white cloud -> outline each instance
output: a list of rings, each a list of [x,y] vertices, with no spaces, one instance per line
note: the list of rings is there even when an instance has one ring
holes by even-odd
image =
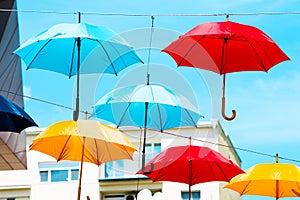
[[[300,73],[298,72],[293,72],[289,74],[288,74],[285,76],[280,76],[273,79],[256,79],[254,82],[254,87],[255,85],[258,89],[271,91],[288,90],[300,90]]]

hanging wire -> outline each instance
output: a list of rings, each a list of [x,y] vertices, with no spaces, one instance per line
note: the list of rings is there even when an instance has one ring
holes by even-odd
[[[235,16],[239,16],[270,15],[300,15],[300,12],[295,12],[289,11],[291,12],[258,12],[238,13],[188,13],[190,14],[184,13],[154,13],[150,14],[144,13],[135,13],[137,14],[131,13],[110,13],[90,12],[81,12],[81,14],[86,15],[92,15],[111,16],[116,16],[137,17],[147,17],[151,16],[156,17],[156,16],[165,17],[195,17],[200,16],[198,17],[203,17],[224,16],[228,15]],[[0,12],[21,12],[40,13],[61,14],[78,14],[78,12],[72,11],[61,11],[41,10],[30,10],[10,9],[0,9]]]
[[[182,138],[196,140],[194,141],[199,141],[205,143],[216,145],[233,149],[242,151],[259,155],[266,156],[274,158],[276,158],[276,154],[274,157],[274,155],[261,152],[247,149],[243,148],[236,147],[219,143],[205,140],[200,139],[196,138],[193,138],[189,136],[184,136],[172,133],[165,131],[161,132],[161,133],[169,135],[176,137]],[[279,156],[280,159],[295,162],[300,163],[300,160],[292,159],[284,157],[281,157]]]
[[[189,139],[205,143],[216,145],[229,148],[246,152],[268,157],[277,158],[274,155],[261,152],[247,149],[238,147],[231,146],[214,142],[199,139],[190,137],[191,136],[186,136],[180,135],[173,133],[165,131],[160,132],[167,135],[175,136],[174,137]],[[32,97],[26,95],[22,95],[17,93],[1,89],[0,90],[2,92],[4,92],[12,94],[26,98],[44,103],[62,108],[68,109],[69,110],[73,110],[73,108],[69,107],[59,104],[44,100]],[[278,156],[279,159],[293,162],[300,163],[300,160],[293,159],[280,156]],[[86,111],[79,111],[82,113],[91,115],[92,114]],[[141,141],[140,139],[140,143],[141,145]],[[155,131],[157,130],[152,130]],[[137,188],[138,190],[138,185]]]
[[[149,14],[143,13],[139,14],[117,13],[109,13],[87,12],[79,12],[83,15],[89,15],[112,16],[136,17],[147,17],[151,16],[152,22],[150,41],[148,56],[147,71],[147,77],[149,81],[149,70],[150,56],[152,41],[152,37],[154,25],[154,16],[165,17],[200,17],[229,16],[248,16],[271,15],[300,15],[300,12],[264,12],[242,13],[217,13],[207,14],[203,13],[187,14],[181,13],[163,14],[165,13]],[[39,10],[30,10],[8,9],[0,9],[0,12],[17,12],[32,13],[67,14],[73,14],[78,15],[78,11],[74,12],[70,11],[61,11]],[[256,151],[251,150],[222,144],[208,141],[194,138],[191,139],[206,143],[217,145],[242,151],[270,157],[276,158],[276,156]],[[13,92],[0,89],[0,91],[9,93],[27,98],[38,101],[44,103],[52,105],[71,110],[74,109],[63,105],[40,99],[24,95],[21,95]],[[164,131],[162,133],[174,136],[174,137],[189,138],[188,136],[184,136]],[[280,159],[295,162],[300,163],[300,160],[292,159],[279,156]],[[82,113],[88,113],[85,111],[78,111]]]
[[[149,69],[151,54],[152,42],[153,38],[154,26],[154,16],[151,16],[151,29],[149,43],[148,53],[147,68],[147,85],[151,84],[150,83],[150,76]]]
[[[41,10],[27,10],[11,9],[0,9],[0,12],[22,12],[27,13],[25,12],[32,13],[42,13],[57,14],[76,14],[77,16],[78,12],[64,11],[57,11]]]
[[[32,97],[27,95],[19,94],[15,92],[8,91],[6,90],[0,89],[0,92],[4,92],[18,96],[19,96],[33,100],[44,103],[55,106],[66,109],[71,110],[73,110],[73,108],[69,107],[59,104],[44,100],[37,98]],[[78,111],[82,113],[91,115],[92,114],[86,111]]]

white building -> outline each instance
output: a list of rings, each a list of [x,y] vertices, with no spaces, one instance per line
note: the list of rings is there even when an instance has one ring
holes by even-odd
[[[77,199],[78,184],[79,162],[62,161],[57,163],[53,158],[37,151],[27,151],[27,170],[16,170],[0,171],[0,200],[54,200]],[[174,200],[179,200],[186,199],[189,185],[170,182],[153,182],[146,177],[135,174],[140,167],[140,154],[137,152],[134,156],[134,160],[123,160],[104,164],[99,167],[93,164],[84,163],[83,168],[81,199],[87,199],[87,195],[92,200],[128,200],[133,199],[138,192],[146,188],[150,190],[153,195],[158,192],[162,192],[163,199]],[[147,131],[147,136],[146,157],[148,160],[161,151],[168,147],[189,144],[189,139],[177,136],[190,136],[195,139],[192,142],[193,145],[199,145],[208,146],[221,153],[239,165],[241,161],[234,149],[218,145],[212,144],[215,143],[232,146],[230,139],[224,132],[220,124],[217,121],[201,122],[197,128],[184,128],[168,130],[174,135],[151,131]],[[199,184],[192,186],[192,194],[193,200],[197,199],[214,200],[232,200],[241,199],[238,194],[228,189],[224,189],[225,182],[213,182]],[[140,151],[140,136],[143,132],[138,129],[125,129],[124,133]],[[26,135],[27,150],[35,137],[42,129],[27,129],[25,133]]]

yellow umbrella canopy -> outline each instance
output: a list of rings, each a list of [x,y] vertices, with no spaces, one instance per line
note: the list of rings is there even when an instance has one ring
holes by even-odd
[[[82,162],[90,162],[99,165],[105,162],[122,159],[132,159],[132,156],[136,149],[123,133],[114,128],[101,123],[95,120],[83,120],[79,119],[78,121],[71,120],[58,122],[50,126],[38,135],[30,146],[30,150],[34,150],[42,152],[53,157],[58,161],[63,160],[81,161],[82,154],[82,150],[84,150],[83,158]],[[84,149],[80,148],[84,146]]]
[[[297,197],[300,193],[300,168],[296,165],[284,163],[274,163],[257,164],[250,168],[245,170],[246,173],[238,175],[231,179],[231,181],[223,187],[231,189],[237,192],[241,195],[253,195],[266,196],[273,197],[277,199],[285,197]]]
[[[94,120],[82,120],[80,119],[76,121],[72,120],[58,122],[48,127],[35,138],[30,146],[30,150],[35,150],[44,153],[53,157],[58,161],[62,160],[81,161],[78,192],[78,199],[80,199],[82,170],[82,162],[89,162],[98,165],[107,162],[124,159],[132,159],[133,154],[136,150],[133,145],[122,132],[115,128],[106,125]]]

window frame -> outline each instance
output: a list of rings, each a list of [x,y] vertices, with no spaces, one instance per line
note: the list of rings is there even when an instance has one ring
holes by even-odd
[[[201,191],[199,190],[195,190],[191,191],[191,200],[201,200]],[[186,200],[189,198],[183,198],[183,194],[187,194],[188,196],[189,191],[183,190],[185,191],[181,191],[181,200]],[[193,198],[193,194],[197,194],[195,193],[199,194],[199,199],[197,198],[198,199]]]
[[[79,162],[69,161],[63,161],[59,162],[40,162],[38,163],[39,181],[41,183],[61,183],[74,182],[79,180],[79,174],[80,166]],[[66,180],[53,180],[52,177],[53,179],[52,173],[58,172],[60,171],[66,171],[67,173],[67,175]],[[47,173],[47,180],[43,181],[42,182],[42,178],[41,173]],[[73,178],[74,172],[77,172],[77,179],[75,179]]]
[[[120,166],[118,166],[117,161],[107,162],[103,164],[101,170],[102,168],[103,172],[100,179],[116,179],[129,178],[136,177],[136,174],[132,174],[128,175],[126,172],[126,170],[128,166],[126,163],[127,162],[133,162],[130,160],[122,160],[123,164],[122,163],[123,167],[121,170]],[[162,146],[160,141],[158,142],[150,142],[146,144],[146,153],[150,155],[146,156],[146,162],[150,160],[152,157],[158,154],[162,151]],[[134,161],[138,167],[137,162],[137,160],[134,160]],[[119,169],[117,170],[111,170],[113,169]],[[141,157],[136,157],[136,159],[139,158]],[[112,173],[109,172],[112,171]],[[123,172],[122,170],[123,168]]]

